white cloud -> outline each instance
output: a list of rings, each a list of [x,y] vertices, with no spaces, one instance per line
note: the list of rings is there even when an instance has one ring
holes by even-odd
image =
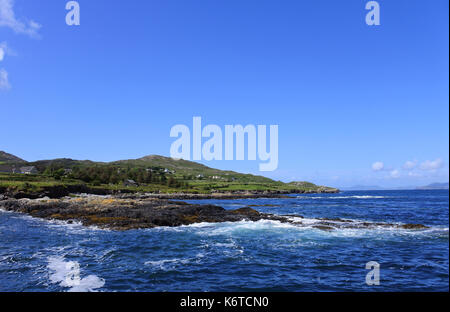
[[[14,51],[11,50],[8,46],[6,42],[1,42],[0,45],[0,61],[3,61],[5,59],[6,55],[14,56],[16,55]]]
[[[34,38],[39,38],[38,30],[41,28],[41,25],[36,22],[32,20],[26,21],[18,20],[15,15],[13,7],[14,7],[14,0],[0,0],[0,27],[7,27],[11,29],[16,33],[21,34],[26,34]]]
[[[442,168],[444,164],[442,160],[442,159],[439,158],[433,161],[428,160],[420,164],[420,169],[423,170],[436,170]]]
[[[8,73],[4,68],[0,69],[0,90],[6,90],[11,88],[11,86],[8,79]],[[4,60],[4,59],[7,54],[9,55],[13,54],[11,50],[7,46],[6,42],[2,42],[1,44],[0,42],[0,62]]]
[[[398,178],[400,177],[400,173],[399,170],[395,169],[396,170],[392,170],[390,173],[390,177],[393,178]]]
[[[404,165],[403,164],[403,169],[407,170],[411,170],[415,168],[417,166],[418,162],[419,161],[415,160],[413,161],[406,161]]]
[[[382,162],[376,162],[372,164],[372,170],[375,171],[380,171],[384,169],[384,163]]]
[[[5,56],[6,56],[7,52],[7,46],[6,42],[2,42],[1,44],[0,42],[0,61],[3,61]]]
[[[11,86],[8,79],[8,74],[6,70],[2,69],[0,69],[0,90],[6,90],[11,88]]]

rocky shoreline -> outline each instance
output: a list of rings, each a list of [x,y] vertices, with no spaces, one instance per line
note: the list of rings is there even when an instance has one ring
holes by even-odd
[[[51,220],[61,220],[69,222],[80,222],[86,226],[95,226],[103,229],[122,230],[153,228],[163,226],[173,227],[205,222],[211,223],[228,222],[269,220],[292,224],[301,227],[313,227],[321,230],[328,231],[343,228],[350,228],[354,229],[361,228],[373,229],[378,228],[390,228],[414,230],[428,228],[420,224],[398,224],[367,222],[358,222],[353,220],[337,219],[314,219],[313,223],[305,221],[303,216],[297,215],[285,216],[259,212],[250,207],[244,207],[234,210],[227,210],[219,206],[211,205],[190,204],[182,201],[175,201],[168,199],[142,195],[138,196],[97,196],[93,195],[75,196],[69,196],[58,199],[43,198],[37,199],[20,199],[10,198],[0,195],[0,209],[8,211],[28,214],[33,217]]]
[[[199,193],[186,193],[182,192],[178,193],[136,193],[124,190],[117,191],[99,188],[91,188],[84,185],[60,185],[56,186],[44,186],[41,191],[28,191],[5,188],[0,187],[0,196],[18,199],[26,198],[30,199],[49,198],[55,199],[60,198],[74,194],[111,195],[118,196],[126,196],[130,198],[142,197],[146,198],[167,199],[179,199],[183,200],[204,199],[238,199],[261,198],[285,198],[290,194],[334,193],[340,193],[338,189],[326,187],[318,187],[317,189],[305,190],[275,191],[245,191],[223,192]]]

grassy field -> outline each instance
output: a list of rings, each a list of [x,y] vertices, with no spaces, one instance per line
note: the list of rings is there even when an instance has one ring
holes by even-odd
[[[16,174],[0,173],[0,189],[8,189],[13,191],[38,192],[44,191],[46,188],[60,186],[85,186],[91,189],[97,189],[117,191],[138,192],[158,192],[173,193],[181,190],[179,190],[162,185],[150,184],[152,185],[144,185],[133,187],[134,186],[127,187],[122,184],[113,185],[109,184],[101,184],[99,185],[86,183],[80,180],[66,179],[57,180],[51,177],[43,175],[28,175]]]
[[[170,187],[165,184],[143,184],[136,186],[124,186],[122,183],[118,184],[90,184],[79,180],[63,178],[59,180],[43,175],[29,175],[0,173],[0,189],[14,191],[37,192],[44,191],[46,188],[60,186],[74,186],[81,185],[92,189],[129,192],[152,193],[195,193],[206,194],[214,192],[223,192],[252,191],[287,192],[299,190],[306,191],[312,191],[319,187],[308,182],[303,185],[289,184],[270,180],[262,182],[233,182],[201,180],[186,180],[188,186],[174,188]]]
[[[24,166],[34,166],[39,174],[32,175],[5,173],[0,173],[0,193],[5,191],[14,192],[40,192],[51,187],[59,187],[80,186],[80,189],[114,191],[152,193],[200,193],[204,194],[220,192],[265,192],[310,192],[327,189],[308,182],[300,182],[284,183],[261,176],[211,168],[199,163],[156,155],[148,156],[137,159],[115,161],[109,163],[86,160],[58,159],[27,162],[11,154],[0,152],[0,171],[11,172],[13,168],[20,168]],[[128,186],[123,185],[126,180],[136,181],[137,185]]]

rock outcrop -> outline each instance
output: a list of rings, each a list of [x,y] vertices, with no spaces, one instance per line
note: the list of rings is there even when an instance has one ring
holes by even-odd
[[[245,207],[234,210],[227,210],[219,206],[209,205],[189,204],[185,202],[154,198],[128,198],[113,196],[103,196],[87,195],[81,196],[66,197],[59,199],[44,198],[40,199],[22,199],[0,198],[0,208],[9,211],[24,213],[37,218],[61,220],[72,222],[80,222],[84,225],[119,230],[150,228],[165,226],[171,227],[206,222],[212,223],[227,222],[235,222],[245,220],[252,221],[269,220],[292,224],[301,227],[312,227],[326,231],[344,228],[364,228],[371,229],[383,227],[388,228],[413,230],[428,228],[420,224],[408,224],[402,225],[385,223],[363,222],[341,219],[329,219],[325,218],[303,221],[304,217],[297,215],[285,216],[259,212],[250,207]]]

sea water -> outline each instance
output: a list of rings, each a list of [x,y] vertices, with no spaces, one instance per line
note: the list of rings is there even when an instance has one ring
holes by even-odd
[[[100,229],[57,221],[40,220],[22,214],[0,211],[0,291],[449,291],[449,191],[418,191],[359,191],[330,194],[293,195],[286,199],[195,200],[191,203],[212,203],[230,210],[251,205],[254,209],[264,212],[283,215],[303,215],[303,227],[271,221],[224,223],[205,223],[171,228],[167,227],[120,232]],[[394,228],[321,230],[313,227],[316,219],[325,217],[400,224],[420,223],[430,227],[424,230],[406,230]],[[373,260],[380,264],[380,285],[366,285],[366,276],[369,272],[365,264]]]

